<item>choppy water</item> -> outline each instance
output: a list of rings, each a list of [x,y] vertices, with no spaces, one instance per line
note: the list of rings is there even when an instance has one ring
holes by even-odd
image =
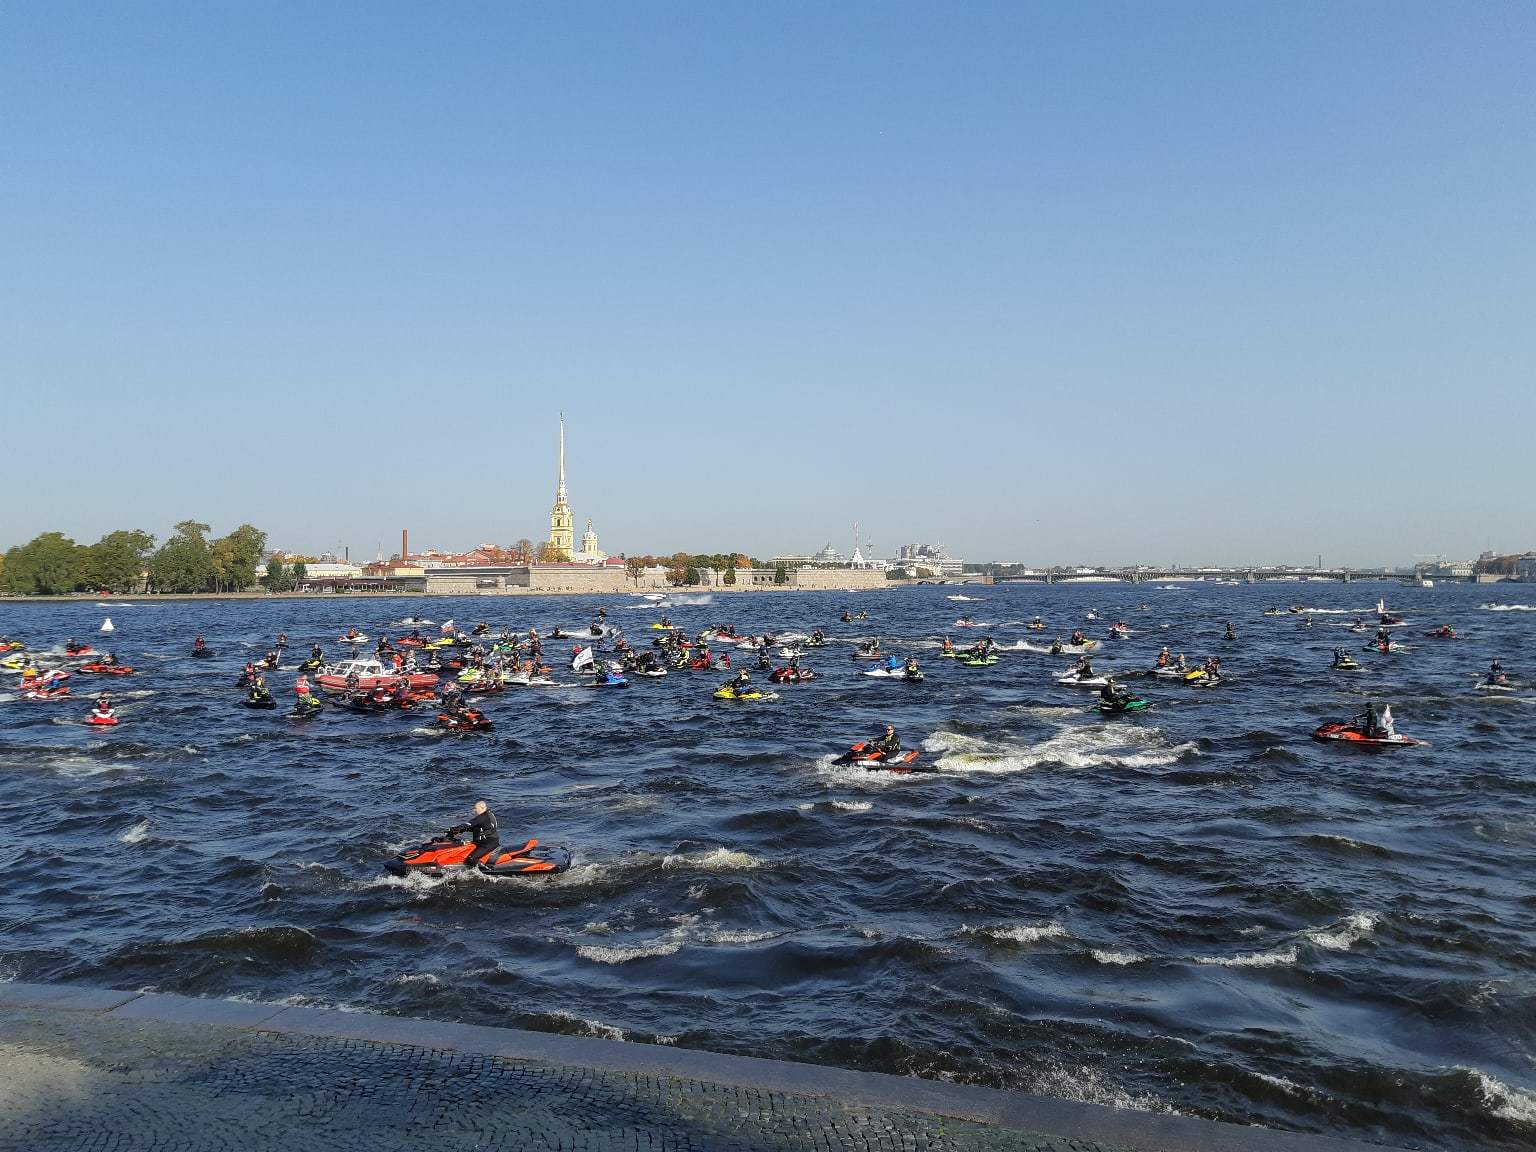
[[[113,684],[124,724],[106,734],[80,726],[87,703],[28,703],[0,691],[0,813],[9,832],[0,897],[0,976],[270,999],[668,1043],[1017,1088],[1069,1098],[1432,1147],[1530,1148],[1536,1141],[1536,690],[1489,700],[1471,686],[1495,653],[1517,677],[1536,677],[1532,613],[1479,609],[1490,600],[1536,604],[1536,589],[1297,584],[1250,587],[1015,586],[978,590],[979,603],[948,602],[943,588],[860,595],[739,595],[671,610],[692,631],[722,620],[747,630],[825,627],[843,642],[864,626],[925,660],[924,686],[859,678],[845,641],[810,660],[823,677],[758,706],[711,701],[718,674],[678,674],[616,692],[536,688],[489,699],[494,735],[430,735],[422,716],[328,713],[308,725],[236,707],[236,670],[285,629],[298,652],[352,624],[377,637],[404,613],[513,626],[583,626],[600,602],[639,639],[654,616],[626,598],[115,604],[113,648],[142,674]],[[1138,718],[1101,721],[1086,694],[1051,683],[1063,660],[1025,651],[973,671],[933,657],[934,642],[966,610],[1006,644],[1041,637],[1020,625],[1032,615],[1098,635],[1119,615],[1138,631],[1098,660],[1115,670],[1150,667],[1158,646],[1223,657],[1233,680],[1214,691],[1134,681],[1157,707]],[[524,831],[573,848],[577,866],[555,880],[389,879],[381,861],[423,834],[462,818],[481,795],[498,810],[505,839]],[[1311,743],[1318,721],[1357,710],[1364,689],[1392,703],[1399,728],[1431,746],[1373,753]],[[1342,616],[1261,618],[1264,605],[1294,601],[1368,613],[1380,593],[1409,618],[1404,654],[1366,655]],[[888,719],[943,772],[902,778],[830,766],[831,754]],[[72,605],[0,605],[0,629],[44,648],[96,635],[102,608]],[[1326,669],[1333,645],[1354,649],[1366,669],[1350,678]],[[197,631],[221,654],[210,661],[183,658]],[[869,608],[870,625],[838,625],[845,604]],[[1420,637],[1442,621],[1463,633],[1457,642]],[[1241,639],[1218,641],[1228,618]]]

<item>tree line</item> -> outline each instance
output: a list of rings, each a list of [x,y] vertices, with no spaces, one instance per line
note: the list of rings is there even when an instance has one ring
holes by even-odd
[[[266,534],[246,523],[224,536],[209,539],[210,525],[190,520],[175,525],[174,534],[156,549],[156,537],[139,530],[120,530],[108,534],[92,545],[79,544],[61,532],[49,532],[8,550],[0,563],[0,589],[18,595],[54,595],[85,591],[121,593],[184,593],[241,591],[256,585],[258,565],[266,546]]]

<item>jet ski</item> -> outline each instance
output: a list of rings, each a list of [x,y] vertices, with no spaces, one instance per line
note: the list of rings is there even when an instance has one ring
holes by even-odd
[[[87,718],[84,723],[90,726],[101,727],[109,727],[118,725],[118,720],[113,711],[109,710],[105,712],[93,711]]]
[[[826,647],[826,640],[813,635],[800,642],[806,648]]]
[[[296,700],[293,710],[286,714],[288,718],[297,719],[309,719],[314,717],[324,710],[324,706],[318,698],[313,696],[304,696]]]
[[[872,742],[860,742],[851,746],[849,750],[832,762],[836,765],[855,765],[871,770],[880,770],[903,773],[937,770],[933,766],[913,766],[920,754],[918,750],[904,750],[897,753],[895,757],[888,760],[883,752],[874,747]]]
[[[1332,670],[1359,670],[1362,666],[1351,657],[1346,654],[1342,654],[1329,665]]]
[[[116,676],[122,676],[131,675],[134,670],[129,666],[118,664],[106,664],[97,662],[80,665],[77,671],[83,673]]]
[[[245,707],[255,709],[273,709],[277,706],[275,698],[269,693],[261,696],[248,695],[239,702]]]
[[[863,677],[880,678],[900,680],[917,683],[924,681],[924,675],[919,669],[909,673],[902,665],[894,668],[889,667],[868,669],[860,673]]]
[[[194,647],[191,652],[191,656],[195,658],[209,658],[215,655],[214,650],[206,647],[198,648]]]
[[[1119,715],[1148,710],[1151,705],[1149,701],[1143,698],[1133,697],[1123,697],[1113,702],[1102,700],[1098,702],[1097,708],[1101,715]]]
[[[486,676],[464,688],[465,695],[482,696],[504,692],[506,688],[504,679],[493,676]]]
[[[350,634],[352,635],[343,634],[336,639],[338,643],[353,645],[361,644],[366,642],[370,639],[367,635],[360,633]]]
[[[816,678],[816,674],[813,670],[784,667],[772,670],[769,675],[769,681],[776,683],[786,683],[791,684],[805,682]]]
[[[302,673],[317,672],[322,670],[324,666],[324,662],[322,658],[310,657],[298,665],[298,670]]]
[[[997,664],[1000,658],[994,654],[989,654],[984,657],[962,653],[955,658],[958,665],[969,667],[983,667]]]
[[[718,700],[739,701],[756,701],[777,699],[777,693],[766,692],[752,685],[746,692],[738,692],[734,686],[728,684],[716,690],[713,694],[713,698]]]
[[[23,642],[6,639],[0,640],[0,652],[17,652],[24,651],[26,646]]]
[[[69,696],[70,690],[68,684],[56,684],[52,686],[27,689],[22,690],[22,698],[29,700],[46,700],[63,698]]]
[[[595,678],[587,683],[588,688],[623,688],[628,686],[628,682],[625,676],[608,670],[599,678]]]
[[[1107,676],[1100,674],[1084,677],[1074,671],[1056,679],[1057,685],[1086,688],[1103,688],[1108,682]]]
[[[464,863],[474,849],[473,844],[446,833],[400,855],[385,863],[386,870],[398,876],[422,873],[436,878],[465,871]],[[541,845],[537,839],[529,839],[524,845],[507,850],[496,850],[489,861],[478,866],[478,872],[493,876],[556,874],[566,871],[571,866],[572,856],[568,849],[554,845]]]
[[[1354,720],[1338,720],[1324,723],[1311,734],[1312,739],[1321,742],[1339,742],[1368,747],[1390,747],[1423,745],[1423,741],[1395,733],[1388,735],[1368,736],[1360,725]]]
[[[1457,634],[1454,629],[1447,625],[1443,625],[1438,628],[1424,633],[1426,637],[1433,638],[1452,639],[1457,638]]]
[[[1117,624],[1110,627],[1108,631],[1109,638],[1114,639],[1125,639],[1130,637],[1130,629],[1126,626]]]
[[[70,642],[65,645],[65,654],[72,657],[94,654],[94,650],[89,645]]]
[[[667,674],[666,668],[641,668],[634,671],[634,675],[650,678],[664,678]]]
[[[1485,679],[1480,681],[1475,685],[1476,689],[1492,693],[1511,692],[1515,690],[1513,685],[1506,680],[1492,681]]]
[[[493,731],[493,722],[477,709],[470,708],[457,713],[442,712],[437,717],[437,726],[451,731],[468,732]]]
[[[12,671],[19,671],[26,667],[28,658],[24,653],[18,652],[0,661],[0,668]]]
[[[503,682],[508,686],[551,686],[556,683],[549,675],[550,668],[542,667],[532,672],[518,672],[504,677]]]

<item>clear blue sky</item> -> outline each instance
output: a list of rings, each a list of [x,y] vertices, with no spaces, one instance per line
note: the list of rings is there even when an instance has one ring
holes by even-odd
[[[1536,4],[1222,3],[7,4],[0,18],[0,377],[10,478],[0,499],[0,548],[55,527],[86,541],[119,526],[156,532],[192,515],[225,530],[248,519],[289,549],[391,550],[408,524],[414,545],[450,547],[547,535],[557,409],[567,410],[576,526],[593,517],[608,550],[798,550],[848,542],[856,518],[883,554],[904,540],[941,540],[969,559],[1404,562],[1414,554],[1536,547],[1529,448],[1536,421]]]

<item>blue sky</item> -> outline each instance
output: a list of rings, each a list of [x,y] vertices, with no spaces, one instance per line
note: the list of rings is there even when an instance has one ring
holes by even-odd
[[[1536,69],[1536,7],[1523,4],[568,4],[88,5],[21,3],[0,14],[0,385],[14,480],[0,497],[0,548],[55,528],[82,538],[196,516],[223,530],[248,519],[290,549],[391,550],[403,525],[422,548],[546,535],[558,409],[568,413],[571,501],[611,551],[846,549],[856,519],[883,554],[905,540],[943,541],[968,559],[1403,562],[1418,554],[1536,547],[1527,458],[1536,410]]]

